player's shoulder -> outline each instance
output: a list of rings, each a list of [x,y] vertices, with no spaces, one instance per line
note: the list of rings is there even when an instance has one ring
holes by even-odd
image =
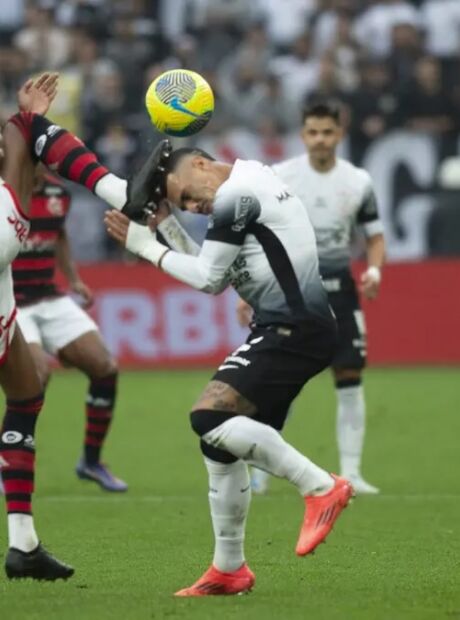
[[[272,171],[268,167],[257,161],[249,160],[237,160],[228,179],[221,185],[216,194],[216,201],[218,205],[224,205],[228,203],[233,203],[242,196],[250,195],[255,197],[270,177],[274,176]]]
[[[342,176],[348,179],[349,182],[353,182],[355,184],[360,188],[364,189],[373,183],[370,175],[368,171],[361,167],[356,166],[356,165],[349,161],[338,157],[337,162],[337,166]]]
[[[212,221],[216,224],[224,225],[234,221],[235,217],[240,218],[242,213],[249,219],[253,219],[257,217],[260,212],[260,197],[261,191],[264,186],[262,181],[268,182],[267,174],[274,176],[270,169],[264,170],[267,167],[258,162],[237,160],[230,176],[219,188],[214,200]]]

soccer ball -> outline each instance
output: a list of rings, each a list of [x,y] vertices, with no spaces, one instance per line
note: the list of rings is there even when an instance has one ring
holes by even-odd
[[[154,80],[148,89],[146,95],[146,107],[153,124],[158,130],[171,136],[182,137],[189,136],[198,132],[207,124],[212,115],[214,107],[214,97],[211,87],[201,75],[193,71],[182,69],[175,69],[163,73]]]

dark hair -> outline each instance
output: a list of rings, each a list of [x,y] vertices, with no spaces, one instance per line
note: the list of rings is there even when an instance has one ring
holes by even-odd
[[[304,109],[302,115],[302,120],[304,123],[306,119],[310,117],[325,118],[332,118],[339,126],[341,123],[341,104],[335,101],[315,101],[308,104]]]
[[[169,157],[166,169],[168,173],[173,171],[177,166],[183,157],[190,154],[197,155],[212,161],[215,161],[215,158],[205,151],[199,148],[195,147],[185,147],[174,150]]]

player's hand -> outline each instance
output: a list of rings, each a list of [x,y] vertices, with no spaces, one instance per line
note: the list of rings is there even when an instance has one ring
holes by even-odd
[[[37,80],[29,79],[20,89],[17,94],[18,105],[20,110],[24,112],[30,112],[42,115],[46,114],[57,93],[59,75],[56,73],[44,73]]]
[[[237,318],[239,323],[242,327],[248,327],[252,321],[253,315],[253,308],[243,300],[239,298],[236,310],[237,314]]]
[[[372,268],[372,267],[365,272],[361,275],[360,293],[367,299],[372,300],[376,298],[378,294],[381,280],[380,271],[376,267]]]
[[[86,284],[80,280],[71,283],[71,290],[82,298],[83,302],[83,307],[88,308],[92,306],[94,302],[94,295],[90,288]]]
[[[130,219],[125,215],[119,211],[115,210],[105,212],[104,221],[108,235],[118,242],[125,248],[126,244]]]
[[[164,199],[159,204],[155,212],[150,215],[147,219],[147,224],[152,232],[156,232],[158,227],[165,219],[171,215],[172,211],[171,205],[168,200]]]

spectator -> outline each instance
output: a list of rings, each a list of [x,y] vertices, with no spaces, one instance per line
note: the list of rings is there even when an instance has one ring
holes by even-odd
[[[435,57],[425,56],[418,61],[415,66],[413,85],[401,100],[400,116],[405,127],[413,130],[431,133],[439,135],[454,130],[455,124],[456,110],[450,94],[443,85],[441,67],[440,63]]]
[[[399,24],[409,24],[417,28],[420,26],[420,14],[412,4],[406,0],[380,0],[375,4],[371,5],[358,19],[355,24],[355,35],[358,42],[373,58],[386,58],[391,54],[392,36],[392,32],[394,27]]]
[[[282,52],[287,52],[295,42],[305,31],[316,8],[316,0],[254,0],[254,6],[257,16],[266,22],[269,37],[273,44]]]
[[[340,87],[339,82],[337,68],[331,54],[325,54],[322,58],[319,64],[318,80],[315,89],[309,94],[308,101],[314,100],[344,99],[344,94]]]
[[[92,75],[92,86],[82,104],[82,115],[83,133],[85,141],[92,148],[96,148],[96,144],[100,135],[105,134],[108,130],[109,125],[113,123],[113,119],[119,119],[124,118],[124,123],[126,126],[125,102],[125,91],[120,73],[114,65],[100,63],[94,71]]]
[[[8,117],[15,113],[17,109],[17,100],[16,96],[18,88],[24,83],[28,70],[29,60],[27,55],[21,50],[12,46],[0,47],[0,74],[2,77],[0,84],[0,111],[1,115],[0,122],[2,123],[6,121]]]
[[[54,18],[52,9],[32,5],[27,8],[26,15],[26,27],[17,33],[14,39],[15,45],[26,53],[30,60],[30,69],[34,71],[39,71],[44,69],[51,70],[59,69],[68,61],[71,45],[69,34],[63,29],[54,25]]]
[[[426,34],[426,52],[441,59],[452,59],[460,53],[460,2],[457,0],[425,0],[421,8],[422,21]]]
[[[419,30],[410,24],[398,24],[393,28],[392,35],[392,51],[388,60],[390,69],[394,82],[400,90],[407,89],[414,73],[415,65],[418,60],[424,55],[422,38]]]
[[[310,36],[305,32],[296,39],[290,50],[289,54],[276,57],[270,62],[270,71],[280,78],[284,96],[300,105],[311,92],[316,88],[319,76],[319,61],[311,56]]]
[[[351,120],[350,133],[355,146],[355,156],[359,157],[370,141],[380,136],[392,127],[394,120],[394,115],[398,106],[398,97],[393,86],[389,69],[384,63],[375,61],[363,64],[361,68],[362,81],[359,87],[350,98]]]

